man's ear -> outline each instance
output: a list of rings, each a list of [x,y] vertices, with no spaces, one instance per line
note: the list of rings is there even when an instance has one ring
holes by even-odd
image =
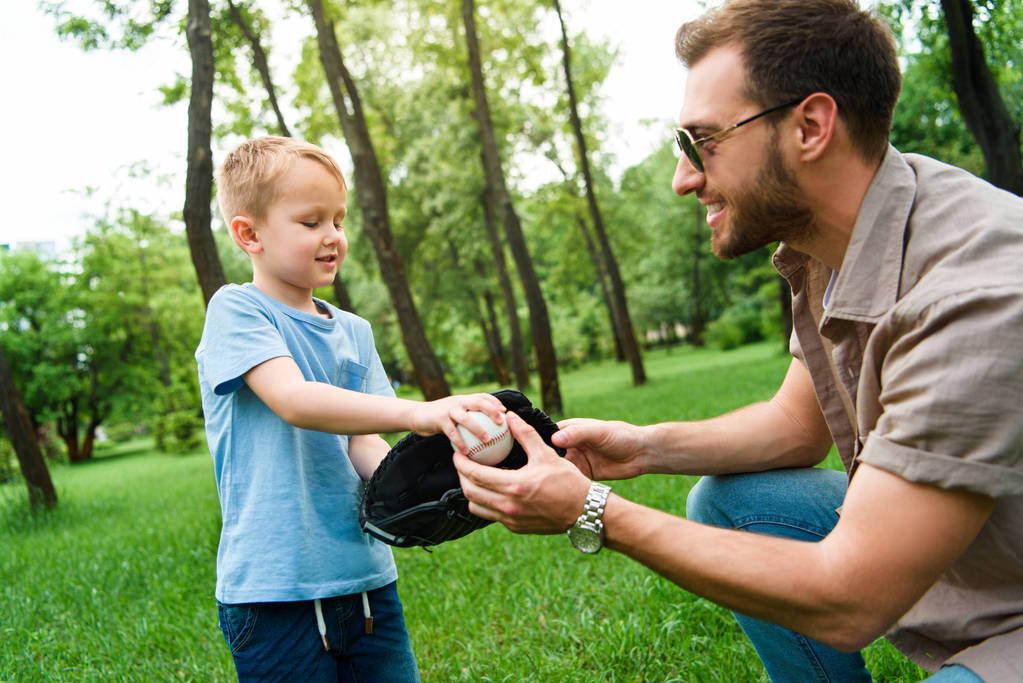
[[[232,218],[229,224],[229,231],[234,242],[244,251],[248,254],[253,255],[262,251],[262,246],[255,229],[255,223],[250,216],[239,215]]]
[[[827,151],[833,140],[838,122],[838,106],[834,99],[827,93],[817,92],[806,98],[797,109],[797,124],[799,128],[799,136],[800,158],[805,162],[816,161]]]

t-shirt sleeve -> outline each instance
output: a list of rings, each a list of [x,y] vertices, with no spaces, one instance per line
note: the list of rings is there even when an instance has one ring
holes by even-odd
[[[249,297],[240,289],[226,288],[219,291],[211,300],[207,309],[202,339],[196,353],[198,369],[201,379],[205,380],[217,395],[226,395],[238,389],[244,382],[243,375],[255,366],[272,358],[291,355],[284,340],[270,318],[269,313],[254,299]]]
[[[871,343],[888,346],[886,352],[870,354],[884,359],[878,371],[881,385],[880,401],[882,412],[873,431],[867,437],[859,460],[892,472],[908,480],[948,488],[962,488],[994,497],[1023,495],[1023,294],[1017,289],[988,289],[953,294],[922,308],[901,313],[890,328],[874,335]]]

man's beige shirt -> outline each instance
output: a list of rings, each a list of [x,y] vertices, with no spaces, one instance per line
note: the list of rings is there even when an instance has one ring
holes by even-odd
[[[998,500],[993,512],[974,542],[933,587],[889,632],[888,638],[922,667],[934,671],[946,660],[963,664],[987,681],[1023,681],[1023,199],[992,186],[963,171],[917,155],[902,155],[891,147],[864,200],[843,264],[834,282],[826,310],[821,302],[832,273],[826,266],[782,244],[775,255],[775,265],[793,289],[793,353],[808,366],[824,414],[850,478],[862,461],[914,482],[978,492]]]

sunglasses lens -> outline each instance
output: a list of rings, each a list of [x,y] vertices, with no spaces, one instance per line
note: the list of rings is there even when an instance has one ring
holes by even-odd
[[[676,141],[680,149],[686,156],[690,162],[701,174],[704,170],[702,159],[697,149],[684,129],[675,129],[675,135]]]

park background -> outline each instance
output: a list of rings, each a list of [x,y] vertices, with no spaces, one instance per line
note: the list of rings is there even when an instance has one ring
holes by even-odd
[[[125,64],[155,51],[176,65],[145,94],[165,107],[146,139],[179,141],[177,153],[147,152],[110,135],[50,147],[42,138],[4,166],[5,205],[12,207],[0,250],[0,609],[11,616],[0,637],[0,680],[228,680],[231,663],[217,628],[212,586],[219,513],[201,427],[193,354],[202,326],[204,303],[220,284],[248,280],[249,267],[212,209],[212,168],[233,145],[254,134],[291,134],[318,142],[341,159],[350,183],[349,254],[334,286],[316,293],[371,321],[387,371],[403,396],[428,399],[456,391],[518,386],[555,417],[584,415],[644,423],[707,417],[771,395],[786,368],[787,294],[763,250],[726,264],[711,257],[703,210],[693,197],[674,197],[668,184],[677,158],[669,133],[685,74],[638,67],[623,72],[624,39],[657,14],[640,1],[617,17],[621,32],[594,29],[593,18],[619,3],[488,0],[372,2],[81,1],[38,6],[52,33],[87,59],[102,54]],[[763,670],[728,614],[616,555],[580,559],[561,538],[519,538],[493,526],[432,553],[396,551],[409,623],[425,680],[759,680]],[[895,146],[955,163],[1015,193],[1023,191],[1019,131],[1023,111],[1019,1],[902,0],[879,5],[898,35],[905,80],[892,134]],[[131,159],[115,169],[101,166],[71,194],[37,200],[17,173],[87,161],[96,142]],[[640,502],[681,514],[691,478],[648,477],[615,487]],[[922,674],[880,641],[867,654],[878,680],[918,680]],[[59,80],[49,101],[11,99],[20,116],[103,110],[104,102],[61,101]],[[698,3],[683,3],[681,15],[656,29],[668,44],[654,54],[673,65],[671,38],[678,23],[699,13]],[[624,98],[672,109],[641,112],[625,127],[615,102]],[[635,86],[667,95],[650,101],[632,93]],[[31,59],[16,73],[32,81]],[[69,196],[80,213],[63,216]]]

